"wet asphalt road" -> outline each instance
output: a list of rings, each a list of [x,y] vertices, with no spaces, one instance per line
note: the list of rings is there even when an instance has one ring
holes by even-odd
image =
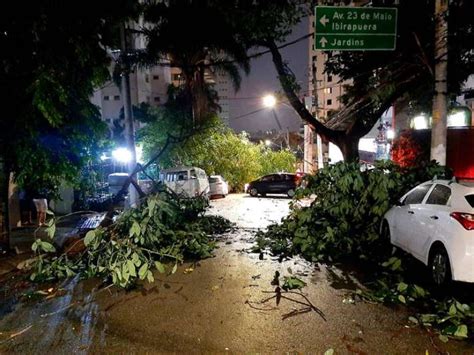
[[[433,335],[422,329],[411,326],[407,320],[409,314],[405,308],[394,309],[376,304],[348,302],[348,293],[355,288],[357,282],[351,274],[329,266],[316,266],[297,258],[280,263],[267,255],[261,260],[258,254],[248,253],[256,229],[265,228],[271,221],[278,221],[288,213],[288,198],[252,198],[245,195],[231,195],[226,198],[213,201],[211,213],[221,214],[236,223],[240,229],[222,238],[214,257],[195,264],[187,263],[179,268],[177,273],[170,276],[156,275],[157,281],[127,292],[111,288],[97,294],[91,293],[98,282],[93,280],[85,282],[71,280],[63,284],[64,294],[41,302],[20,303],[11,306],[0,321],[0,353],[148,353],[167,352],[190,353],[208,352],[259,353],[291,352],[323,354],[328,349],[334,349],[336,354],[422,354],[448,351],[453,354],[474,354],[471,344],[453,341],[443,344]],[[295,274],[309,284],[302,290],[307,299],[298,294],[285,295],[299,302],[282,298],[277,306],[275,298],[262,302],[274,295],[271,281],[276,270],[283,276]],[[307,313],[295,314],[307,308],[308,299],[315,308]]]

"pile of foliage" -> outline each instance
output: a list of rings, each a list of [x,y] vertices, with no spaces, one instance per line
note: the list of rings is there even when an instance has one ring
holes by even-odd
[[[336,260],[349,257],[372,258],[380,255],[379,250],[380,243],[379,230],[383,215],[395,201],[417,184],[443,174],[445,169],[433,163],[429,163],[415,168],[402,168],[390,162],[378,162],[374,169],[363,171],[358,163],[341,163],[320,170],[313,176],[308,177],[307,188],[297,191],[297,198],[316,197],[310,206],[302,209],[293,204],[290,215],[279,224],[272,224],[265,233],[259,232],[257,239],[259,248],[269,247],[274,253],[288,255],[299,254],[312,261]]]
[[[417,267],[413,258],[407,254],[401,253],[396,256],[392,256],[384,262],[371,269],[374,273],[373,280],[365,283],[368,288],[364,290],[358,289],[355,297],[372,302],[380,302],[386,304],[401,304],[410,306],[417,313],[409,317],[409,321],[415,325],[421,325],[428,328],[434,328],[440,331],[439,339],[444,342],[448,341],[448,337],[453,337],[461,339],[474,335],[474,303],[461,302],[451,294],[443,292],[443,290],[434,289],[432,294],[423,277],[414,277],[412,271]]]
[[[85,277],[103,277],[111,279],[112,283],[125,288],[137,281],[147,279],[150,283],[154,280],[152,270],[155,269],[162,273],[166,272],[165,263],[174,262],[171,272],[175,272],[178,264],[185,258],[206,258],[211,256],[215,244],[209,235],[215,233],[222,233],[231,228],[230,222],[220,217],[203,215],[207,205],[205,198],[180,199],[162,191],[145,199],[138,208],[131,209],[121,215],[116,222],[107,227],[89,231],[84,238],[85,250],[79,255],[70,256],[66,253],[57,256],[54,244],[37,238],[32,248],[38,255],[30,280],[39,281],[65,278],[79,274]],[[54,218],[49,223],[48,231],[50,236],[54,237],[55,227]]]
[[[297,192],[297,198],[310,197],[315,198],[310,206],[301,208],[297,204],[293,204],[290,215],[279,224],[270,225],[267,232],[258,232],[256,252],[269,248],[273,254],[283,257],[298,254],[312,261],[327,261],[362,260],[361,266],[370,269],[370,280],[364,280],[366,289],[357,291],[356,298],[377,302],[393,304],[405,304],[416,307],[417,315],[409,318],[412,323],[439,329],[441,341],[447,341],[448,337],[465,338],[474,333],[474,305],[461,302],[452,297],[445,298],[435,297],[416,279],[407,271],[413,268],[413,259],[406,255],[392,255],[393,250],[388,240],[382,240],[379,234],[379,228],[384,214],[393,203],[412,188],[423,181],[449,174],[444,168],[434,163],[428,163],[417,167],[403,168],[390,162],[376,163],[375,169],[361,171],[359,163],[339,163],[321,170],[315,175],[310,177],[306,188]]]

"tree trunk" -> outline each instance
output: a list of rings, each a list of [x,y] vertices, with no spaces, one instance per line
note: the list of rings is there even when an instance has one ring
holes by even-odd
[[[359,159],[359,152],[358,148],[359,142],[360,137],[348,136],[350,135],[346,136],[337,143],[338,147],[340,148],[345,162],[349,162],[358,161]]]
[[[209,110],[208,100],[205,91],[205,85],[206,85],[204,77],[204,69],[200,68],[194,73],[193,89],[192,93],[193,103],[192,101],[193,109],[193,118],[195,123],[200,124],[202,120]]]

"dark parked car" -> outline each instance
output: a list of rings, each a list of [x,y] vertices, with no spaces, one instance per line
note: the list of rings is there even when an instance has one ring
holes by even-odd
[[[249,183],[247,189],[247,193],[254,197],[258,195],[264,196],[268,193],[269,194],[286,194],[290,197],[293,197],[296,189],[299,184],[300,180],[300,176],[296,174],[286,173],[279,173],[275,174],[266,175],[256,180]]]

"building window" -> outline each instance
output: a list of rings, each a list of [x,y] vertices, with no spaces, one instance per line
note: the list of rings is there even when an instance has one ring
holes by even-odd
[[[104,97],[104,101],[109,101],[110,97],[107,95],[105,96]]]
[[[160,102],[160,97],[154,97],[154,102]]]
[[[173,81],[177,81],[181,80],[181,74],[173,74]]]
[[[332,92],[332,88],[325,88],[324,91],[326,94],[331,94]]]
[[[332,82],[332,76],[328,75],[327,77],[327,81],[330,82]]]
[[[116,101],[120,100],[120,95],[114,95],[114,100]]]
[[[327,105],[329,106],[332,105],[332,99],[328,99],[327,101]]]
[[[159,80],[159,76],[157,75],[153,75],[153,80]]]
[[[149,83],[149,75],[147,74],[145,74],[145,82],[148,83]]]

